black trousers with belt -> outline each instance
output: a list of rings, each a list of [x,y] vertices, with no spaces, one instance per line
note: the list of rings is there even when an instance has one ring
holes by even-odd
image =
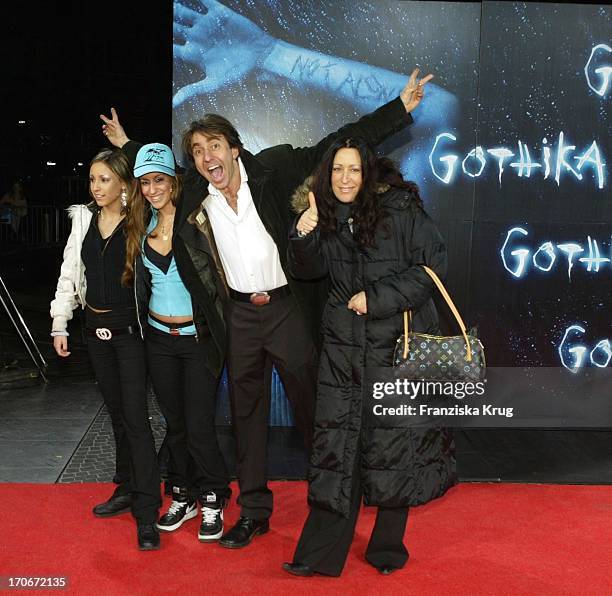
[[[212,491],[220,498],[227,499],[231,496],[228,472],[218,444],[215,426],[216,394],[219,380],[207,368],[203,343],[211,338],[201,338],[198,342],[194,336],[177,336],[149,327],[145,339],[147,359],[155,393],[167,424],[166,445],[169,457],[167,473],[169,485],[186,488],[193,498]]]
[[[102,340],[94,335],[88,335],[87,342],[91,363],[111,421],[116,447],[116,476],[119,483],[114,495],[133,493],[132,511],[137,520],[143,523],[155,523],[161,503],[160,490],[160,479],[154,442],[148,416],[146,362],[143,342],[138,331],[133,311],[124,312],[94,313],[88,309],[86,323],[88,329],[103,327],[109,329],[124,329],[131,325],[135,332],[115,335],[110,340]]]
[[[361,505],[363,492],[358,459],[354,468],[349,515],[348,519],[339,514],[314,506],[311,509],[302,531],[294,556],[293,561],[307,566],[319,573],[331,576],[339,576],[343,570],[352,541]],[[388,508],[378,507],[375,524],[366,551],[365,558],[372,565],[378,568],[385,566],[402,568],[408,559],[408,552],[403,543],[409,508]]]
[[[271,399],[271,387],[266,382],[266,365],[270,360],[276,368],[292,407],[296,426],[302,435],[307,447],[311,446],[314,420],[317,368],[317,352],[304,320],[292,296],[274,298],[267,304],[259,306],[230,299],[227,308],[228,344],[228,376],[230,401],[237,453],[237,473],[240,490],[238,501],[243,516],[258,519],[270,518],[273,507],[273,496],[267,485],[267,449],[268,421]]]

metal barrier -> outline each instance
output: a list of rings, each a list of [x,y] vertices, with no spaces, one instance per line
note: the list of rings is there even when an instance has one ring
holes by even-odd
[[[20,208],[16,208],[6,205],[0,205],[0,243],[20,242],[24,244],[33,245],[66,242],[70,229],[70,223],[65,209],[50,205],[28,205],[26,215],[20,215]]]

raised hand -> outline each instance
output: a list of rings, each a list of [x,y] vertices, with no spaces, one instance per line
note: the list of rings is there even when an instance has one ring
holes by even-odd
[[[128,142],[129,140],[122,126],[119,121],[118,115],[115,108],[111,108],[111,117],[109,118],[100,113],[100,117],[104,123],[102,126],[102,132],[114,146],[121,148],[124,144]]]
[[[315,229],[318,224],[318,211],[315,196],[313,192],[309,192],[308,195],[309,207],[302,215],[296,224],[296,228],[298,232],[298,235],[302,237],[307,235]]]
[[[412,112],[419,104],[423,98],[424,94],[424,86],[434,77],[431,73],[420,80],[418,79],[419,69],[417,68],[412,72],[406,85],[400,93],[400,97],[405,107],[407,112]]]
[[[209,93],[245,78],[252,70],[261,65],[272,49],[275,40],[251,21],[228,8],[216,0],[200,0],[201,11],[195,11],[179,3],[175,3],[174,16],[174,57],[179,60],[205,70],[206,74],[204,79],[181,88],[173,97],[173,107],[177,107],[197,95]]]

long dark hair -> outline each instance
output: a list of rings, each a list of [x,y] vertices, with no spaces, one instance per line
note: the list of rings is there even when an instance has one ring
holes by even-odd
[[[337,226],[335,214],[337,203],[331,184],[331,176],[335,155],[341,148],[355,148],[360,155],[362,171],[362,187],[354,201],[352,215],[353,219],[354,239],[360,247],[375,247],[375,234],[387,214],[378,201],[378,195],[389,187],[405,189],[409,197],[419,206],[423,206],[418,187],[414,182],[404,181],[401,173],[390,159],[383,157],[377,157],[373,149],[364,139],[357,137],[344,137],[336,140],[328,149],[314,175],[313,189],[316,199],[321,232],[325,236],[336,232]]]
[[[126,259],[122,276],[122,285],[127,286],[133,286],[134,280],[134,265],[136,260],[141,253],[141,245],[143,237],[146,235],[146,228],[151,218],[152,213],[152,209],[149,203],[144,196],[138,179],[135,186],[135,191],[131,196],[129,202],[130,208],[128,211],[125,222],[126,246]],[[169,176],[172,181],[172,187],[170,199],[173,205],[176,205],[182,191],[182,178],[177,174],[175,177]]]

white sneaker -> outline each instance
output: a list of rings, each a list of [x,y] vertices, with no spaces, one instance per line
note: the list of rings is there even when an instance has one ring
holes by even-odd
[[[157,528],[162,531],[173,531],[179,528],[184,522],[197,516],[198,513],[195,501],[183,500],[182,496],[176,495],[171,504],[167,512],[161,517],[157,523]]]
[[[203,542],[216,541],[222,536],[224,527],[223,519],[223,511],[217,498],[215,493],[210,492],[202,496],[201,502],[202,520],[198,535],[198,539]]]

